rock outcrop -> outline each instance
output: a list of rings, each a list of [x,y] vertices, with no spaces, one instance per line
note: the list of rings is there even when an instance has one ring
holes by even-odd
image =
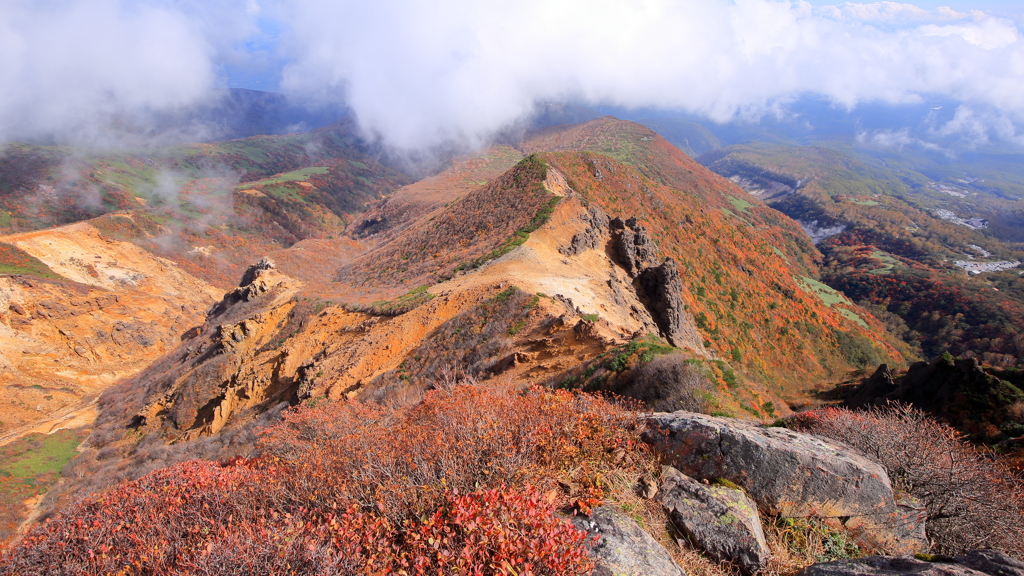
[[[595,537],[590,548],[590,554],[597,565],[593,576],[685,576],[683,570],[678,567],[669,554],[654,538],[627,516],[612,506],[606,505],[595,509],[590,516],[579,515],[572,518],[572,522],[578,529],[586,531]]]
[[[870,377],[844,394],[844,404],[854,408],[898,402],[910,404],[958,427],[976,441],[995,442],[1011,437],[1024,435],[1024,420],[1018,408],[1024,401],[1024,376],[1018,371],[980,365],[975,358],[953,358],[947,355],[928,362],[915,362],[904,375],[897,376],[884,364]]]
[[[682,291],[682,282],[675,261],[668,257],[661,265],[644,269],[636,279],[640,299],[644,302],[663,335],[673,346],[680,347],[698,345],[702,347],[701,339],[691,316],[687,311],[681,295]]]
[[[276,403],[293,399],[298,385],[294,377],[281,374],[282,365],[297,362],[276,350],[263,350],[289,320],[289,315],[296,303],[291,299],[303,283],[277,272],[272,261],[264,258],[245,271],[241,284],[210,309],[205,322],[178,351],[178,362],[166,372],[152,368],[153,374],[142,373],[151,391],[150,401],[132,416],[128,427],[139,429],[169,427],[178,439],[189,439],[218,432],[234,415],[247,410],[258,412]]]
[[[1001,552],[994,550],[974,550],[962,555],[952,557],[956,562],[975,570],[995,576],[1024,576],[1024,562],[1018,559],[1012,558]]]
[[[878,556],[846,560],[840,560],[812,565],[798,572],[796,576],[900,576],[904,575],[927,576],[1024,576],[1024,563],[995,550],[976,550],[963,555],[953,557],[945,556],[932,557],[934,561],[926,561],[919,558]]]
[[[645,437],[665,463],[698,480],[724,478],[743,487],[763,511],[780,516],[837,518],[859,538],[872,545],[899,553],[915,553],[928,547],[924,532],[924,511],[917,508],[898,503],[887,475],[881,466],[848,447],[813,436],[781,428],[768,428],[751,423],[684,412],[654,414],[649,420]]]
[[[853,408],[860,408],[876,404],[883,398],[896,390],[895,376],[888,364],[881,364],[871,376],[867,378],[859,385],[850,391],[845,400],[846,405]]]
[[[670,467],[662,467],[663,483],[655,499],[666,508],[673,523],[693,545],[704,551],[714,560],[732,562],[747,574],[754,574],[765,568],[770,552],[761,526],[756,504],[741,490],[723,486],[702,484]]]
[[[658,265],[658,251],[645,227],[634,218],[623,221],[620,217],[607,222],[611,233],[611,241],[608,251],[630,276],[639,299],[644,304],[663,337],[673,346],[692,349],[704,354],[703,343],[695,324],[682,299],[682,281],[675,261],[670,258]]]
[[[221,301],[214,305],[208,312],[208,316],[215,317],[222,314],[235,304],[251,301],[255,298],[264,294],[281,281],[279,275],[275,278],[266,273],[276,269],[274,262],[268,258],[264,258],[248,267],[244,273],[238,287],[225,294]]]
[[[645,227],[637,222],[636,218],[630,218],[624,221],[620,218],[614,218],[609,223],[616,258],[630,275],[637,276],[645,269],[657,264],[657,251]]]
[[[592,204],[586,207],[586,213],[581,218],[586,223],[581,231],[573,235],[568,245],[559,247],[559,252],[566,256],[575,256],[587,250],[597,248],[604,238],[604,234],[609,225],[609,217],[599,208]]]

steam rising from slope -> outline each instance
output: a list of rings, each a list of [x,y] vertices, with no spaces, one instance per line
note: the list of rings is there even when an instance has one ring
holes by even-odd
[[[98,112],[108,116],[184,106],[210,97],[218,86],[217,66],[244,61],[267,27],[283,30],[272,48],[282,67],[282,90],[350,104],[364,128],[401,147],[416,147],[454,138],[479,139],[530,111],[537,101],[568,100],[619,105],[681,108],[722,121],[782,110],[788,98],[816,92],[847,108],[864,101],[913,102],[930,93],[953,98],[985,111],[960,117],[992,119],[986,125],[970,124],[973,139],[979,129],[999,138],[1023,141],[1024,115],[1024,39],[1015,21],[943,8],[931,11],[895,2],[814,7],[800,0],[521,0],[514,2],[379,0],[262,0],[207,2],[151,0],[140,6],[117,0],[54,0],[39,7],[22,0],[0,4],[0,137],[41,131],[74,132]]]

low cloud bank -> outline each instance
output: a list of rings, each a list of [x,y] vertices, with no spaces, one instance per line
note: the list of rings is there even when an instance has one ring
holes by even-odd
[[[898,2],[854,3],[817,7],[798,0],[525,0],[501,2],[382,0],[371,3],[343,0],[251,0],[194,1],[56,0],[42,3],[14,0],[0,5],[0,139],[47,135],[66,140],[101,140],[99,128],[112,125],[145,133],[150,114],[204,103],[222,93],[224,68],[279,62],[282,91],[350,105],[366,130],[397,147],[414,148],[453,139],[478,141],[532,110],[537,101],[569,100],[583,103],[684,109],[720,121],[752,119],[780,109],[800,94],[819,94],[846,108],[868,101],[911,103],[933,94],[964,103],[964,112],[941,129],[980,142],[991,139],[1024,142],[1024,45],[1020,23],[975,11],[929,10]]]

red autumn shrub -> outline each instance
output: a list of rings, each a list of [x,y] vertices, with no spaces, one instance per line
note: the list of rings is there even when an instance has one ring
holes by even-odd
[[[960,432],[909,406],[896,404],[862,411],[834,408],[801,413],[788,420],[792,427],[846,443],[879,462],[886,470],[896,488],[914,496],[924,505],[927,513],[926,530],[936,552],[959,553],[978,548],[996,548],[1015,555],[1024,554],[1024,484],[987,452],[966,442]]]
[[[405,542],[410,554],[412,572],[423,574],[550,574],[554,575],[589,574],[593,567],[584,546],[587,534],[551,514],[550,505],[544,502],[534,490],[516,492],[505,489],[491,489],[451,498],[442,509],[407,533]]]
[[[298,408],[266,432],[260,444],[265,452],[260,458],[221,464],[193,461],[160,470],[78,504],[37,527],[0,558],[0,574],[203,574],[587,574],[594,568],[583,545],[587,535],[553,514],[557,503],[591,506],[602,496],[603,479],[616,470],[654,466],[638,444],[639,421],[636,415],[597,397],[537,389],[523,392],[460,385],[451,390],[430,392],[422,403],[406,412],[345,401]]]
[[[260,442],[268,462],[289,467],[287,493],[296,497],[298,503],[333,502],[372,508],[396,521],[434,509],[437,497],[452,489],[462,493],[503,483],[535,485],[546,491],[568,486],[575,488],[564,496],[567,504],[577,503],[585,507],[601,494],[601,473],[613,468],[651,466],[645,447],[639,440],[642,416],[595,396],[535,388],[522,393],[504,389],[459,385],[450,391],[432,390],[421,403],[404,413],[378,406],[355,403],[328,403],[298,408],[285,415],[283,423],[270,429]]]

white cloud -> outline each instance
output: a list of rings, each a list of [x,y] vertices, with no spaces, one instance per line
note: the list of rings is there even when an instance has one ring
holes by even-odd
[[[971,147],[976,147],[985,145],[995,141],[1013,142],[1018,145],[1024,146],[1024,134],[1019,132],[1012,119],[1004,113],[990,108],[984,109],[965,105],[957,108],[953,118],[947,122],[932,129],[932,134],[939,137],[953,137]]]
[[[201,39],[196,37],[179,15],[146,7],[128,15],[111,2],[71,3],[40,10],[25,3],[5,3],[0,6],[0,20],[5,26],[0,32],[0,124],[5,132],[48,131],[63,129],[83,122],[96,113],[115,113],[122,106],[146,106],[165,107],[187,102],[208,88],[212,80],[212,69]]]
[[[108,128],[113,122],[128,132],[145,131],[150,113],[190,105],[210,97],[218,86],[216,60],[233,49],[232,43],[247,32],[246,26],[224,27],[226,20],[237,20],[227,6],[215,7],[182,1],[169,3],[110,0],[7,0],[0,3],[0,139],[52,135],[78,142],[96,142],[109,136]]]
[[[408,147],[448,136],[479,136],[527,111],[535,101],[568,98],[625,105],[682,107],[721,120],[764,112],[781,99],[808,92],[822,94],[847,107],[866,101],[915,102],[928,93],[996,107],[1015,118],[1024,120],[1024,42],[1013,22],[945,9],[927,11],[905,3],[885,2],[813,8],[806,3],[774,0],[663,0],[609,1],[559,0],[479,3],[465,0],[438,0],[429,4],[404,0],[383,0],[369,5],[355,1],[281,0],[278,13],[289,23],[293,36],[283,84],[287,89],[309,93],[345,94],[364,126]]]
[[[801,0],[530,0],[481,2],[470,0],[207,0],[0,0],[0,137],[36,132],[81,133],[116,116],[145,119],[146,111],[181,107],[209,97],[221,84],[220,67],[285,61],[283,89],[350,103],[364,127],[401,146],[416,146],[450,138],[479,139],[530,110],[537,101],[571,99],[589,103],[682,108],[721,120],[756,117],[803,93],[819,94],[849,108],[866,101],[916,102],[924,95],[939,95],[1000,113],[1012,127],[1024,121],[1024,41],[1016,24],[975,11],[927,10],[902,2],[846,3],[816,8]],[[284,30],[272,54],[266,49],[266,22],[278,22]]]
[[[897,130],[878,130],[871,133],[863,132],[858,133],[856,137],[857,141],[861,143],[869,143],[886,148],[894,148],[901,150],[906,147],[912,147],[951,154],[951,152],[934,143],[926,141],[911,135],[909,128],[905,128]]]

